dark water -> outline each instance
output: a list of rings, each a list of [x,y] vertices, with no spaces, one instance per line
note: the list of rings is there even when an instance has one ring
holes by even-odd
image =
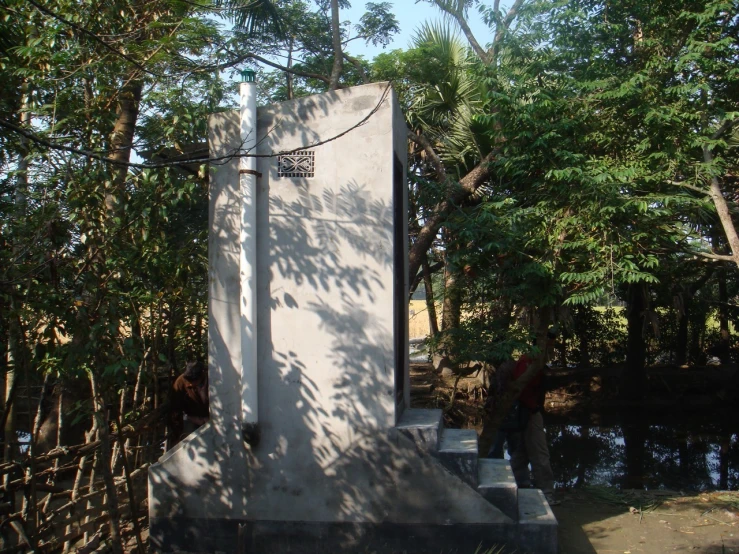
[[[719,490],[739,490],[739,434],[690,428],[686,426],[653,425],[637,423],[607,427],[591,427],[580,425],[546,425],[552,466],[558,486],[567,488],[588,485],[611,485],[629,488],[664,489],[690,491]]]

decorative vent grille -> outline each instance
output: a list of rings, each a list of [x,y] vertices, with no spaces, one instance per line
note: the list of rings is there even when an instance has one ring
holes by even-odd
[[[304,150],[284,155],[278,156],[278,177],[296,177],[309,178],[314,177],[315,167],[315,151]]]

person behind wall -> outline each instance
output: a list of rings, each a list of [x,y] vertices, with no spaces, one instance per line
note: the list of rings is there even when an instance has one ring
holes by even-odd
[[[517,485],[521,488],[531,488],[531,473],[533,473],[534,482],[544,493],[550,504],[554,504],[554,479],[543,421],[543,414],[545,394],[542,371],[540,371],[523,389],[518,399],[503,422],[488,457],[503,458],[503,443],[507,441],[511,465]],[[525,354],[519,358],[512,370],[509,379],[516,380],[526,372],[533,359]],[[547,340],[545,356],[550,355],[557,332],[551,329],[547,334]]]
[[[520,401],[516,400],[504,419],[500,424],[492,446],[488,454],[488,458],[504,459],[504,448],[507,443],[509,456],[521,445],[523,431],[528,423],[528,411],[522,407]],[[492,414],[495,410],[497,402],[506,390],[511,379],[514,370],[517,364],[515,360],[507,360],[499,365],[495,373],[495,392],[487,397],[485,410]]]
[[[546,391],[544,387],[543,371],[540,371],[526,386],[522,391],[519,400],[522,405],[528,412],[528,420],[523,432],[523,443],[511,454],[511,466],[518,485],[525,488],[531,486],[530,477],[532,472],[536,487],[541,489],[551,504],[553,500],[554,486],[554,478],[550,463],[550,459],[543,419],[544,401]],[[513,372],[512,379],[517,379],[524,374],[533,360],[527,355],[523,355],[519,359]],[[551,352],[557,332],[550,330],[547,335],[547,341],[545,354],[545,361]],[[528,471],[531,464],[531,473]]]
[[[208,376],[203,363],[196,361],[191,361],[186,364],[185,370],[174,382],[171,395],[171,418],[172,434],[175,444],[209,420]]]

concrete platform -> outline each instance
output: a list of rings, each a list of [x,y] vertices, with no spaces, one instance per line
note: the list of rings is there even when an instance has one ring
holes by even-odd
[[[518,520],[518,489],[509,461],[500,459],[480,459],[478,463],[478,492],[488,501],[514,520]]]
[[[250,552],[290,553],[363,552],[406,552],[419,554],[445,552],[474,552],[478,544],[516,547],[517,526],[515,521],[487,501],[459,477],[444,467],[437,457],[419,452],[416,443],[400,432],[384,435],[372,433],[359,438],[327,469],[303,460],[305,481],[288,481],[284,479],[283,461],[239,451],[237,442],[228,443],[208,424],[189,437],[164,460],[150,468],[150,541],[155,550],[165,552]],[[195,455],[209,453],[220,463],[201,464]],[[473,548],[452,550],[453,545],[473,544]],[[240,543],[247,546],[243,551],[236,548]],[[247,499],[243,505],[235,504],[242,498]]]
[[[167,536],[168,543],[153,543],[154,552],[236,552],[282,554],[320,554],[346,552],[375,552],[385,554],[462,554],[495,550],[505,545],[512,549],[515,545],[515,523],[448,524],[426,524],[335,522],[245,521],[233,520],[193,520],[168,518],[160,521],[151,521],[159,536]]]
[[[519,489],[518,493],[519,509],[519,545],[523,553],[536,554],[557,554],[557,535],[558,523],[542,491],[538,489]]]

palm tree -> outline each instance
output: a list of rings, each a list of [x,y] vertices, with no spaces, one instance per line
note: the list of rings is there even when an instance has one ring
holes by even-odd
[[[474,115],[482,112],[486,95],[483,81],[475,76],[473,70],[478,60],[448,25],[437,23],[423,25],[414,38],[414,47],[423,52],[429,67],[428,82],[418,85],[412,90],[413,98],[408,115],[409,125],[412,130],[427,137],[445,166],[446,170],[458,177],[475,165],[482,157],[479,146],[480,142],[485,140],[483,134],[475,131]]]

